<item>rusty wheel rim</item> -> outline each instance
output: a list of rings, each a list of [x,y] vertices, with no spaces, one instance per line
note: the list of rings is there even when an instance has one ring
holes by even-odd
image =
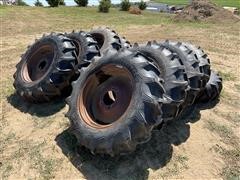
[[[54,47],[50,45],[42,45],[42,46],[28,56],[26,61],[24,65],[23,66],[21,74],[23,78],[26,82],[33,82],[38,81],[44,78],[46,75],[50,67],[53,62],[54,56]]]
[[[85,123],[92,127],[100,129],[111,126],[117,122],[122,121],[124,115],[127,111],[131,102],[133,91],[133,78],[131,73],[125,68],[121,66],[110,64],[102,67],[87,77],[83,87],[80,91],[80,94],[78,100],[78,107],[79,113]]]

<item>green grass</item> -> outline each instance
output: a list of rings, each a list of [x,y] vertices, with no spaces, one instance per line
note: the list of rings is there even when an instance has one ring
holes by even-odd
[[[225,6],[236,7],[240,8],[240,1],[238,0],[213,0],[213,2],[220,6]],[[189,0],[153,0],[156,2],[165,3],[171,5],[185,5],[189,4]]]
[[[186,155],[174,155],[172,160],[169,164],[168,167],[164,168],[160,173],[159,175],[160,175],[162,179],[169,179],[171,177],[178,175],[180,172],[185,170],[189,168],[187,164],[187,163],[189,159]]]
[[[232,94],[230,93],[223,88],[223,89],[220,95],[221,99],[222,101],[223,99],[223,102],[229,105],[234,107],[238,107],[240,106],[240,102],[238,97],[230,95]],[[223,79],[224,81],[224,78]]]
[[[54,177],[54,175],[53,174],[57,166],[60,161],[58,160],[47,157],[44,157],[41,152],[41,148],[44,144],[44,142],[40,144],[39,145],[33,146],[29,152],[29,156],[31,160],[31,168],[37,170],[39,173],[41,178],[46,179],[53,179]]]
[[[6,6],[1,8],[1,15],[9,14],[13,15],[14,14],[22,14],[21,19],[28,18],[28,22],[36,17],[34,15],[46,15],[51,16],[53,20],[55,16],[66,19],[71,18],[72,21],[79,20],[81,17],[81,24],[86,25],[94,25],[94,23],[100,24],[107,23],[120,24],[118,25],[127,24],[136,24],[145,25],[145,23],[150,24],[157,24],[163,22],[170,21],[169,16],[172,15],[167,15],[156,13],[145,11],[141,16],[133,15],[129,14],[128,12],[122,11],[116,8],[111,8],[109,13],[99,13],[97,7],[90,7],[86,8],[78,7],[69,7],[61,6],[57,8],[39,7],[19,7],[17,6],[7,7]],[[32,15],[31,19],[27,16],[30,14]],[[34,20],[39,20],[37,18]]]
[[[238,92],[239,90],[240,92],[240,84],[236,84],[234,85]]]
[[[233,126],[237,126],[238,127],[240,123],[240,113],[238,112],[233,112],[235,111],[229,112],[223,112],[220,110],[216,109],[213,110],[218,116],[222,117],[227,120],[233,124]]]
[[[6,27],[17,29],[19,34],[35,35],[39,33],[55,31],[60,32],[83,29],[81,30],[88,30],[93,27],[102,26],[110,26],[118,31],[122,31],[126,29],[131,26],[139,26],[139,31],[143,30],[144,26],[157,25],[179,25],[179,27],[208,28],[213,25],[209,23],[201,22],[203,23],[195,22],[177,22],[173,21],[173,14],[167,14],[145,11],[140,15],[133,15],[115,8],[111,8],[110,13],[99,13],[96,7],[80,8],[82,7],[60,7],[56,8],[30,7],[21,7],[14,6],[5,8],[4,14],[5,12],[4,18],[3,25],[8,26]],[[2,35],[11,35],[11,30],[3,29]],[[11,24],[12,21],[17,23]],[[21,15],[19,18],[19,13]]]
[[[7,10],[7,6],[1,6],[0,4],[0,17],[4,16],[5,15],[6,15]]]
[[[239,139],[238,138],[233,132],[231,128],[225,125],[222,125],[217,123],[213,120],[211,120],[207,122],[206,126],[211,132],[215,132],[216,133],[221,137],[223,142],[227,144],[233,145],[233,147],[236,143],[237,144]]]
[[[1,177],[3,180],[8,178],[11,173],[12,169],[13,171],[13,166],[11,165],[7,165],[6,167],[2,168],[2,172]]]
[[[221,176],[225,178],[223,179],[229,180],[231,179],[236,180],[234,179],[238,180],[240,176],[240,148],[239,146],[229,150],[217,144],[211,148],[211,149],[218,153],[223,157],[225,164],[221,172],[220,173]]]
[[[40,179],[53,179],[54,177],[54,173],[59,166],[62,166],[59,164],[62,160],[48,156],[43,156],[43,150],[44,152],[46,146],[46,142],[45,141],[38,143],[34,143],[31,141],[18,140],[17,142],[18,142],[16,150],[12,152],[8,158],[3,158],[2,163],[0,167],[0,179],[7,179],[8,177],[15,169],[16,168],[21,165],[21,162],[26,158],[30,166],[29,168],[32,170],[37,172],[37,175],[35,175],[35,178]],[[31,179],[30,177],[27,178]]]
[[[51,9],[53,10],[48,12],[53,14],[54,15],[55,14],[61,17],[68,17],[75,18],[72,20],[77,20],[81,19],[84,24],[90,24],[91,26],[94,24],[109,24],[110,21],[110,23],[115,25],[122,26],[127,24],[146,25],[158,24],[163,23],[171,21],[170,20],[168,15],[163,15],[155,13],[145,11],[142,16],[140,16],[132,15],[127,12],[119,11],[119,10],[115,8],[111,8],[109,13],[99,13],[97,9],[98,8],[93,7],[87,8],[71,7],[65,8],[67,7],[60,7],[62,8]]]
[[[227,149],[218,144],[214,145],[212,148],[214,151],[218,153],[223,157],[225,164],[220,175],[224,177],[226,179],[237,179],[240,175],[240,153],[239,138],[236,136],[231,128],[225,125],[222,125],[217,123],[213,120],[208,120],[207,123],[206,127],[212,132],[216,133],[220,136],[221,140],[224,144],[230,145]]]
[[[223,6],[236,7],[240,8],[240,1],[238,0],[214,0],[215,3],[221,6]]]
[[[222,171],[221,174],[223,176],[227,179],[239,179],[240,175],[240,168],[239,164],[240,160],[240,149],[236,149],[238,148],[231,150],[222,149],[224,150],[221,152],[225,159],[227,159],[227,164],[226,162],[225,166]]]
[[[235,81],[236,79],[236,77],[232,74],[234,73],[229,72],[225,72],[219,71],[220,76],[222,77],[224,81]]]

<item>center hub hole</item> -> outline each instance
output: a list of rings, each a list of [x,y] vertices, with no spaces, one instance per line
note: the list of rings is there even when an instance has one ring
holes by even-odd
[[[42,61],[39,65],[38,67],[41,71],[42,70],[46,67],[47,63],[46,61]]]
[[[111,104],[115,103],[116,99],[116,95],[114,91],[109,91],[104,95],[103,100],[104,104],[108,106],[113,105]]]

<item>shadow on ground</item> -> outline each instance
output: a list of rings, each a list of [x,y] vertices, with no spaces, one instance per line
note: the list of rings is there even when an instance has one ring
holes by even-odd
[[[37,104],[29,103],[25,101],[20,97],[16,94],[13,94],[8,97],[7,96],[7,101],[15,108],[16,108],[22,112],[27,113],[40,117],[44,117],[52,115],[56,113],[61,110],[65,106],[65,102],[64,99],[60,98],[52,102],[47,103],[43,103]]]
[[[151,140],[147,143],[138,146],[136,151],[131,154],[125,156],[115,157],[113,158],[108,156],[92,155],[88,150],[83,147],[76,147],[76,139],[66,130],[55,138],[58,145],[62,150],[65,156],[68,157],[72,164],[88,179],[105,179],[103,180],[112,179],[147,179],[149,174],[149,168],[155,170],[163,167],[171,160],[173,151],[173,145],[177,146],[183,143],[189,138],[190,134],[190,127],[189,123],[193,123],[197,121],[201,118],[200,110],[207,109],[214,107],[217,102],[213,102],[208,104],[200,104],[189,107],[181,117],[165,125],[160,129],[156,129],[153,131]]]

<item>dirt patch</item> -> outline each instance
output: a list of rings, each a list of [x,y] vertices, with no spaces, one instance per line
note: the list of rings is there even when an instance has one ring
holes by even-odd
[[[236,22],[240,20],[239,16],[234,15],[229,11],[220,7],[208,0],[193,0],[191,4],[187,6],[179,13],[174,17],[175,20],[180,21],[184,20],[191,21],[200,21],[219,22],[224,22],[228,21],[232,22]]]
[[[130,14],[134,14],[139,15],[142,13],[140,9],[137,7],[130,7],[129,12]]]

